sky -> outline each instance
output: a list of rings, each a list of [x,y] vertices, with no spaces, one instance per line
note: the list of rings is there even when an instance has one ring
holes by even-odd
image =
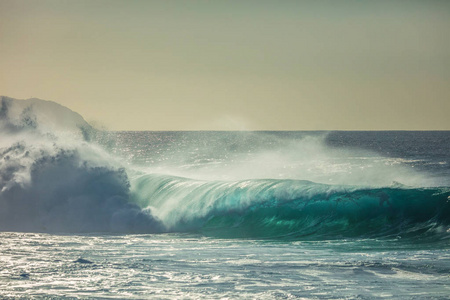
[[[21,99],[36,98],[55,101],[81,114],[89,123],[111,130],[450,130],[450,1],[367,1],[363,0],[303,1],[233,1],[193,0],[129,1],[71,0],[45,1],[0,0],[0,95]]]

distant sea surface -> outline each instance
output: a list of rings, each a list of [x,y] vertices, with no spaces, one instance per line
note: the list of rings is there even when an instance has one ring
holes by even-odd
[[[3,145],[0,168],[2,179],[0,235],[0,298],[13,299],[45,298],[120,299],[449,299],[450,293],[450,131],[418,131],[248,132],[126,132],[96,133],[80,143],[60,138],[43,146],[24,136],[19,144]]]

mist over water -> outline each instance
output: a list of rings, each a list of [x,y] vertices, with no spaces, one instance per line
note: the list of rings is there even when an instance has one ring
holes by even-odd
[[[129,162],[145,172],[168,174],[204,180],[284,179],[310,180],[317,183],[379,187],[400,183],[404,185],[421,187],[445,185],[444,178],[434,178],[425,172],[420,172],[407,164],[414,161],[397,157],[386,157],[379,153],[355,147],[351,148],[330,145],[329,139],[334,133],[324,132],[208,132],[168,133],[162,137],[160,133],[141,134],[143,142],[130,143],[134,138],[133,133],[118,133],[118,144],[123,143],[127,147],[117,146],[114,150],[119,154],[129,158]],[[162,142],[157,139],[168,139]]]

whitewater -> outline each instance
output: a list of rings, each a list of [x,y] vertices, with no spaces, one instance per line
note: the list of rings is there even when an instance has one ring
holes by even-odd
[[[37,99],[19,100],[2,96],[0,104],[0,298],[13,299],[47,298],[114,299],[294,298],[311,299],[448,299],[450,292],[450,131],[411,132],[182,132],[114,132],[98,130],[89,125],[79,114],[54,102]]]

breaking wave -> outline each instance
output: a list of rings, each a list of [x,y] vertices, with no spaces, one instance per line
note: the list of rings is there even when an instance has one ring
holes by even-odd
[[[409,188],[405,187],[363,188],[347,186],[335,186],[296,180],[248,180],[232,182],[220,182],[196,181],[184,178],[171,177],[162,175],[145,175],[136,180],[135,194],[141,199],[148,199],[148,202],[141,202],[141,206],[150,206],[156,215],[173,231],[195,231],[212,236],[226,238],[261,238],[312,239],[354,237],[427,237],[432,236],[441,238],[450,236],[450,190],[442,188]]]
[[[409,187],[398,184],[374,187],[315,183],[310,181],[289,179],[202,180],[139,171],[130,167],[125,168],[122,162],[109,154],[91,139],[98,134],[80,115],[56,103],[35,99],[23,101],[1,96],[0,124],[0,231],[56,232],[105,232],[128,233],[191,232],[222,238],[317,239],[351,237],[401,237],[419,239],[447,239],[450,234],[450,189],[446,187]]]
[[[88,134],[94,130],[85,122],[81,116],[55,103],[36,99],[20,101],[2,96],[0,114],[0,129],[2,136],[0,143],[0,231],[59,232],[160,232],[164,226],[149,211],[144,210],[129,201],[130,191],[130,184],[125,170],[100,148],[87,142]]]

